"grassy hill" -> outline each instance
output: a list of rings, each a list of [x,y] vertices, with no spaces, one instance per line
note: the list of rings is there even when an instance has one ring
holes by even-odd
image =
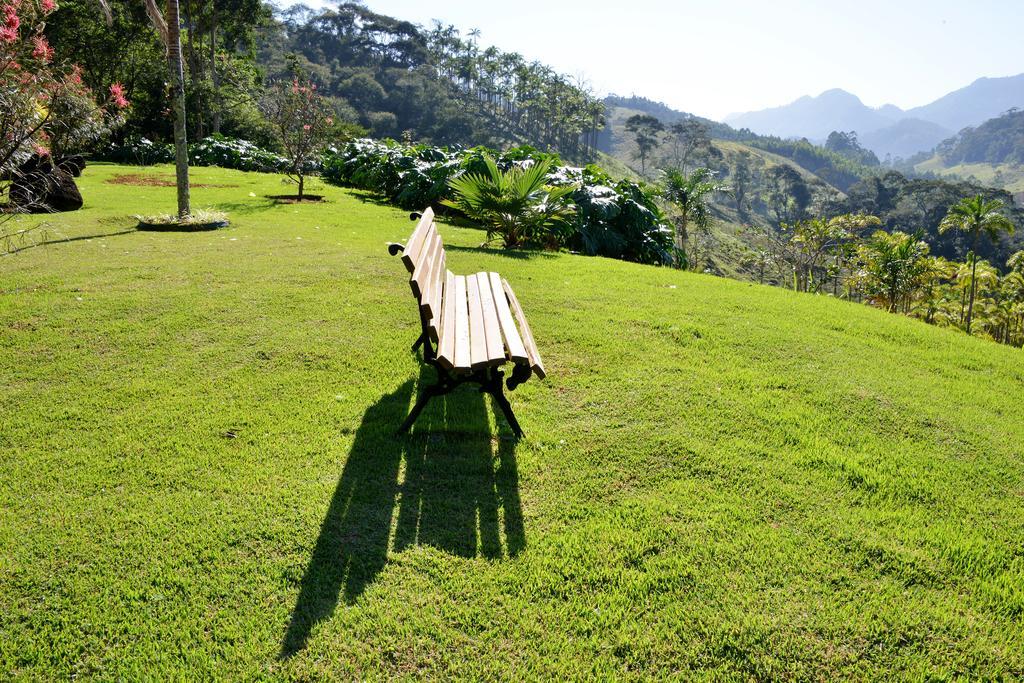
[[[130,213],[168,211],[174,204],[170,167],[143,169],[96,165],[82,176],[85,210],[43,218],[55,243],[0,258],[0,679],[129,678],[594,678],[990,678],[1024,676],[1024,491],[1021,352],[862,306],[724,279],[595,258],[481,250],[478,230],[441,225],[453,271],[498,270],[514,284],[544,355],[550,378],[530,382],[511,396],[528,438],[516,443],[479,395],[468,390],[430,408],[409,437],[393,436],[423,376],[408,346],[419,332],[404,270],[383,248],[412,231],[406,215],[367,196],[327,187],[325,204],[278,205],[264,196],[282,192],[277,177],[197,168],[193,204],[230,210],[233,227],[208,234],[134,233]]]
[[[915,165],[915,170],[921,173],[933,172],[937,175],[966,179],[975,178],[981,183],[987,186],[1003,188],[1015,194],[1024,193],[1024,166],[1013,163],[962,163],[947,165],[939,155],[935,155],[930,158]]]

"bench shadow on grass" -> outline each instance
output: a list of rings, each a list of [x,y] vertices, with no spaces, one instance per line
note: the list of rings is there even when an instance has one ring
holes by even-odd
[[[515,556],[526,546],[518,483],[515,443],[501,417],[498,438],[490,432],[487,397],[467,387],[430,403],[409,436],[395,436],[395,430],[407,413],[416,388],[411,380],[367,409],[355,438],[300,585],[300,592],[282,643],[280,656],[287,659],[304,649],[314,625],[331,617],[340,601],[352,605],[386,565],[389,548],[396,553],[415,545],[428,545],[457,556],[497,558]],[[433,383],[433,370],[425,368],[419,383]],[[404,481],[398,482],[403,461],[405,466]],[[391,528],[397,514],[396,529],[392,542]]]

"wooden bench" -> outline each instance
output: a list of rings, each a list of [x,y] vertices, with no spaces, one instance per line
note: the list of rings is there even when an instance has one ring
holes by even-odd
[[[388,243],[390,255],[402,254],[402,261],[410,273],[410,286],[417,302],[421,325],[421,334],[411,348],[414,352],[422,345],[424,362],[434,367],[438,376],[437,383],[425,388],[398,431],[405,432],[410,428],[431,398],[446,394],[465,383],[479,384],[481,392],[490,394],[501,409],[516,437],[522,437],[522,431],[503,392],[504,364],[512,363],[513,367],[506,384],[510,392],[534,375],[543,379],[546,374],[531,331],[521,307],[509,283],[494,272],[480,272],[469,276],[456,275],[447,269],[445,249],[435,223],[433,210],[428,208],[421,214],[411,214],[418,224],[406,244]]]

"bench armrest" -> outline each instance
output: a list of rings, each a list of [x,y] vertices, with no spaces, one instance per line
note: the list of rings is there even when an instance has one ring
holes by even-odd
[[[502,279],[502,284],[513,315],[517,324],[529,358],[529,367],[534,375],[541,379],[545,379],[546,373],[530,327],[516,296],[507,280]]]
[[[532,376],[533,372],[531,366],[527,363],[515,363],[511,374],[507,380],[506,385],[509,391],[514,391],[516,387],[526,382]]]

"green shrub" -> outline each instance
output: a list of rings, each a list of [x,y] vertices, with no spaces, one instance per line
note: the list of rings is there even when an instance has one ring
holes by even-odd
[[[189,146],[189,163],[196,166],[217,166],[236,170],[266,172],[281,172],[288,168],[290,163],[285,157],[262,149],[251,142],[214,135]]]
[[[669,264],[672,260],[672,234],[650,192],[637,184],[626,180],[614,181],[600,168],[592,165],[582,169],[568,169],[566,182],[577,182],[578,186],[572,197],[578,208],[573,232],[566,241],[567,247],[589,255],[597,255],[645,263]]]
[[[392,141],[378,141],[367,139],[358,139],[346,143],[339,151],[325,155],[322,173],[324,180],[334,184],[368,190],[384,195],[393,203],[405,209],[420,209],[437,203],[450,196],[447,183],[462,170],[460,158],[446,149],[422,145],[404,146]]]
[[[576,213],[576,209],[569,196],[575,189],[573,185],[553,186],[547,181],[552,159],[530,164],[514,165],[503,172],[491,156],[484,155],[486,173],[461,173],[448,183],[455,196],[454,200],[444,200],[445,205],[457,209],[486,226],[489,240],[498,235],[506,248],[522,246],[542,246],[553,248],[560,246],[565,232],[563,228],[570,224]]]
[[[174,148],[172,144],[155,142],[143,137],[129,137],[119,144],[111,144],[99,152],[96,156],[102,160],[135,165],[150,165],[160,163],[170,163],[174,161]]]

